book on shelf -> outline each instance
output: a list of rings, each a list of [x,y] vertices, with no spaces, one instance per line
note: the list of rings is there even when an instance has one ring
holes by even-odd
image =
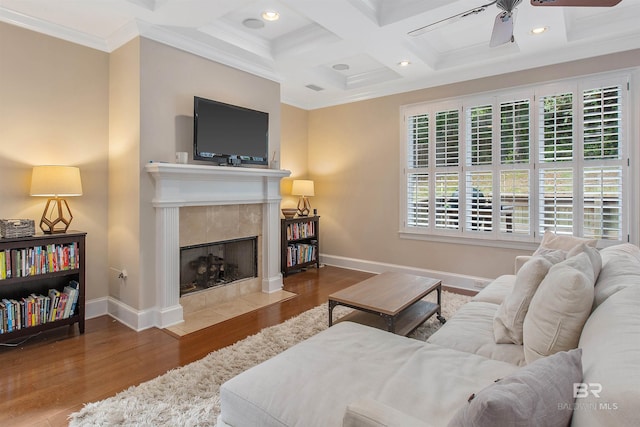
[[[307,238],[315,236],[315,221],[310,221],[303,222],[298,222],[287,224],[286,229],[287,240],[295,240]]]
[[[12,249],[0,250],[0,279],[20,277],[24,277],[60,271],[72,270],[79,268],[79,263],[78,242],[64,244],[53,244],[38,246]]]
[[[44,295],[33,293],[18,300],[9,298],[5,298],[0,301],[0,334],[40,325],[58,320],[69,318],[75,314],[78,302],[79,294],[79,284],[76,280],[72,280],[60,291],[56,289],[51,289]]]
[[[290,267],[301,264],[318,260],[317,259],[317,244],[292,244],[288,245],[287,250],[287,266]]]

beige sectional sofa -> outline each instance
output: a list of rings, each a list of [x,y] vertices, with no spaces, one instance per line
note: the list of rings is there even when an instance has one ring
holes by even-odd
[[[562,261],[554,260],[553,249],[540,248],[532,259],[519,259],[516,264],[522,268],[516,275],[500,276],[464,306],[425,343],[349,322],[342,322],[230,380],[221,387],[221,412],[217,426],[398,426],[513,425],[640,426],[640,248],[629,244],[616,245],[597,251],[584,244],[562,249]],[[506,335],[523,336],[523,344],[496,342],[505,341],[505,324],[515,329]],[[525,289],[523,284],[537,274],[541,279],[533,291]],[[582,315],[577,308],[587,300],[591,306]],[[545,275],[532,266],[535,262],[549,269]],[[596,281],[587,286],[590,276]],[[526,422],[517,424],[523,416]]]

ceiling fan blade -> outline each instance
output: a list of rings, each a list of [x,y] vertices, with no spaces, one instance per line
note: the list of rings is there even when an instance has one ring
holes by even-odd
[[[513,35],[514,17],[514,12],[502,12],[496,16],[490,43],[490,47],[496,47],[514,41]]]
[[[486,10],[486,8],[495,4],[499,0],[495,0],[488,3],[474,8],[427,25],[413,30],[407,33],[409,35],[414,37],[419,36],[427,32],[432,31],[443,26],[443,25],[455,22],[462,18],[480,13]]]
[[[532,6],[563,6],[570,7],[574,6],[579,7],[611,7],[616,5],[623,0],[530,0]]]

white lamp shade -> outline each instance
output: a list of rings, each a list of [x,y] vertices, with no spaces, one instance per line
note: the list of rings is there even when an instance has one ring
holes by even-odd
[[[33,166],[30,194],[32,196],[63,197],[82,195],[82,188],[79,168],[67,166]]]
[[[292,186],[292,195],[305,196],[314,196],[314,182],[311,180],[294,180]]]

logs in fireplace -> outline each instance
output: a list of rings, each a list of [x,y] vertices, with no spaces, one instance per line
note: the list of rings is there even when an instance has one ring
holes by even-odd
[[[180,296],[190,293],[228,284],[243,279],[257,277],[257,236],[252,237],[180,247]]]

